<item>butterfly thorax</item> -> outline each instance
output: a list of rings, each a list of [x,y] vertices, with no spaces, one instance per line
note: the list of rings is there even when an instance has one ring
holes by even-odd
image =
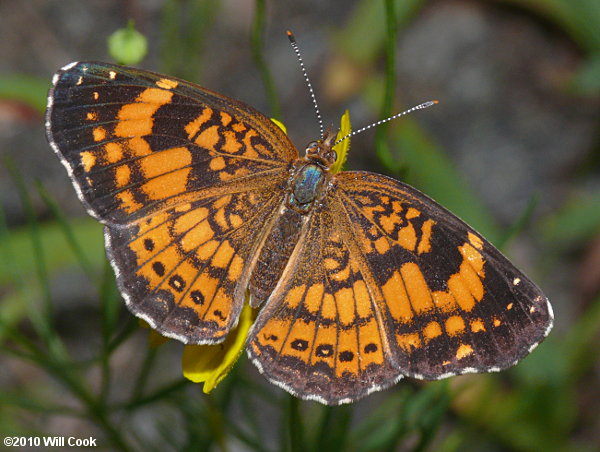
[[[310,211],[314,203],[323,195],[328,182],[331,177],[328,170],[335,161],[337,157],[336,152],[331,148],[336,136],[327,130],[323,139],[309,143],[306,149],[306,153],[304,158],[297,161],[293,168],[292,175],[289,186],[289,193],[287,203],[288,207],[300,213],[306,214]]]
[[[306,214],[310,212],[315,202],[323,195],[324,187],[327,181],[330,177],[326,170],[320,165],[301,161],[299,165],[292,175],[289,186],[289,192],[287,200],[287,206],[292,209],[302,214]]]

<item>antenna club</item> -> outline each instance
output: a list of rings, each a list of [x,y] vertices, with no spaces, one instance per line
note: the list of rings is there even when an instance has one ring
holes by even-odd
[[[296,43],[295,37],[291,30],[287,30],[286,33],[290,42],[295,43]]]

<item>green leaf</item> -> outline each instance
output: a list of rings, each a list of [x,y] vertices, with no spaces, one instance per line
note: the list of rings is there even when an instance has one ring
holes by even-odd
[[[541,229],[542,235],[545,241],[553,245],[553,249],[578,245],[590,239],[600,232],[600,192],[588,194],[575,194],[557,213],[550,216],[541,223]]]
[[[351,436],[348,441],[354,451],[363,451],[382,450],[393,441],[396,441],[403,436],[406,432],[404,421],[403,409],[407,402],[414,394],[408,387],[404,386],[396,390],[390,390],[383,402],[374,409],[355,427],[351,430]]]
[[[0,99],[11,100],[21,102],[41,113],[45,112],[47,100],[47,94],[50,87],[49,79],[22,74],[13,74],[11,75],[4,75],[0,76]]]
[[[538,196],[532,196],[527,205],[517,218],[508,228],[504,230],[500,238],[495,243],[497,247],[501,249],[505,248],[507,243],[520,233],[530,222],[538,202]]]
[[[531,10],[535,13],[546,17],[556,23],[569,33],[573,39],[579,43],[583,48],[591,52],[597,52],[600,47],[600,33],[598,32],[600,24],[600,2],[597,0],[503,0],[508,3],[512,3]]]
[[[384,25],[386,21],[384,3],[380,1],[362,0],[353,10],[349,19],[341,32],[336,34],[335,39],[338,48],[354,61],[363,65],[370,64],[376,58],[385,44],[387,31]],[[426,2],[422,0],[394,0],[394,9],[397,20],[396,24],[399,29],[411,19]]]
[[[594,96],[600,94],[600,53],[596,53],[589,58],[583,65],[573,79],[571,87],[578,94],[589,96]]]
[[[212,0],[167,0],[163,5],[161,13],[161,38],[160,42],[161,72],[174,75],[193,82],[198,82],[203,62],[202,57],[203,46],[206,36],[211,30],[221,4]]]
[[[316,444],[311,450],[318,451],[341,452],[347,450],[348,433],[350,428],[352,417],[352,406],[346,405],[335,407],[326,406],[321,408],[321,414],[318,424],[314,430],[315,434],[313,444]],[[307,421],[311,420],[308,417]]]
[[[50,275],[57,274],[69,267],[76,267],[80,265],[79,257],[71,251],[69,241],[65,238],[63,226],[55,222],[39,224],[40,246],[44,251]],[[86,244],[86,255],[95,273],[99,271],[105,261],[102,227],[97,221],[90,218],[70,219],[70,225],[74,238],[77,242]],[[28,278],[36,271],[36,266],[33,251],[30,244],[31,240],[30,233],[27,228],[18,228],[11,231],[11,248],[16,251],[12,265],[17,268],[21,274]],[[5,285],[10,281],[8,273],[0,273],[0,285]]]

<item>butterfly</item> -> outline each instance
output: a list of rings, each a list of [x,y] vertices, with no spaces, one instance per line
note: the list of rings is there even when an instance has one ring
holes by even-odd
[[[335,137],[331,131],[307,146],[302,157],[282,129],[253,107],[183,80],[138,69],[98,62],[75,62],[56,72],[49,95],[46,121],[47,139],[67,170],[78,195],[90,214],[105,225],[106,250],[127,308],[163,335],[191,344],[219,344],[235,326],[247,296],[252,307],[260,310],[246,340],[247,356],[270,381],[301,398],[332,405],[351,402],[395,384],[400,378],[437,379],[472,372],[492,372],[507,368],[528,354],[550,331],[553,321],[551,305],[538,287],[477,232],[440,205],[411,186],[383,175],[362,171],[331,172],[338,157],[333,148]]]

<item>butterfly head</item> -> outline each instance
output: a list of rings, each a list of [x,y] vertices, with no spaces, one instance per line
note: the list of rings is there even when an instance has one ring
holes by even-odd
[[[328,169],[334,164],[337,159],[337,154],[333,147],[335,142],[336,134],[329,129],[325,131],[322,139],[310,142],[306,147],[305,160],[315,163],[327,169]]]

